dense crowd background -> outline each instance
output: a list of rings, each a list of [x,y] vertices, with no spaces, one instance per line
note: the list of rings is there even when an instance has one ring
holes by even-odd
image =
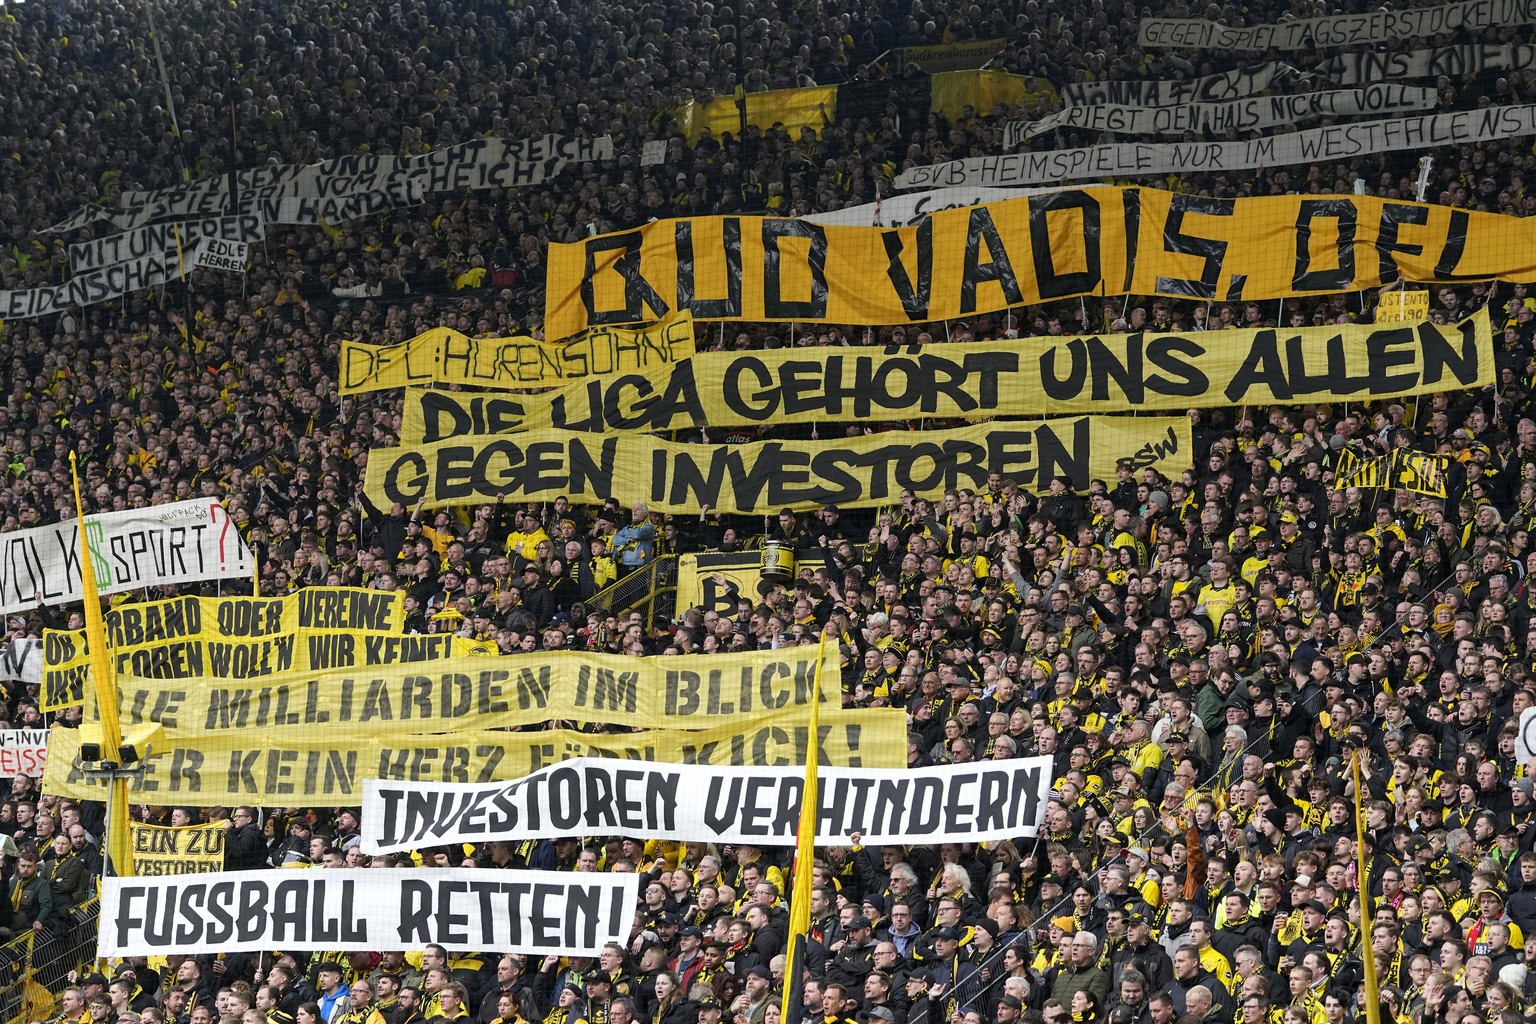
[[[516,651],[535,646],[678,654],[812,642],[829,623],[840,640],[844,701],[909,709],[911,765],[1042,754],[1056,758],[1057,791],[1038,842],[819,851],[804,1019],[839,1024],[1343,1023],[1359,1013],[1362,948],[1375,955],[1389,1014],[1412,1024],[1513,1024],[1536,1009],[1536,835],[1529,768],[1515,757],[1518,714],[1533,702],[1531,529],[1536,510],[1536,428],[1531,407],[1533,301],[1523,286],[1433,288],[1438,321],[1488,305],[1502,330],[1498,386],[1407,403],[1195,411],[1194,465],[1177,480],[1126,471],[1079,494],[1028,495],[1000,478],[983,490],[876,510],[745,518],[652,516],[620,494],[604,508],[370,509],[358,497],[368,450],[396,440],[398,395],[340,399],[334,377],[340,340],[395,341],[435,326],[497,336],[538,327],[546,245],[680,213],[819,212],[874,201],[905,165],[997,152],[1006,109],[951,120],[927,109],[922,72],[896,70],[891,47],[996,36],[1009,40],[995,67],[1066,82],[1205,74],[1235,66],[1238,55],[1139,52],[1134,5],[903,0],[637,4],[418,2],[378,5],[194,0],[171,8],[37,1],[0,6],[0,234],[0,288],[32,287],[65,279],[64,238],[43,232],[83,203],[275,160],[299,163],[363,150],[413,153],[478,135],[613,134],[616,157],[536,189],[434,198],[427,206],[327,228],[272,228],[246,276],[208,274],[128,300],[4,326],[2,530],[69,517],[67,453],[83,456],[87,506],[105,510],[217,494],[260,554],[263,594],[343,582],[407,590],[410,630],[459,630]],[[786,936],[787,852],[594,837],[422,855],[445,862],[643,872],[633,942],[592,962],[423,953],[223,955],[97,964],[60,986],[54,1020],[157,1024],[409,1024],[474,1018],[483,1024],[776,1024]],[[57,801],[18,776],[0,810],[9,934],[70,935],[99,873],[100,808]],[[587,614],[584,602],[615,578],[670,552],[750,547],[767,536],[826,559],[824,571],[724,614],[684,608],[662,623]],[[1349,294],[1298,303],[1206,304],[1141,297],[1069,302],[929,326],[959,340],[1159,327],[1196,330],[1369,319],[1373,297]],[[229,867],[362,865],[355,808],[138,808],[145,821],[229,821]],[[901,103],[845,110],[816,137],[752,129],[686,146],[672,113],[682,101],[730,94],[740,80],[749,90],[886,81]],[[1353,190],[1411,199],[1419,153],[1152,183],[1215,196]],[[1530,139],[1436,152],[1429,201],[1529,216]],[[1330,489],[1336,459],[1403,446],[1453,455],[1447,497]],[[890,329],[711,326],[700,348],[882,343]],[[1528,99],[1536,79],[1533,71],[1438,81],[1445,108]],[[1154,13],[1252,22],[1365,8],[1259,0],[1244,7],[1167,3]],[[1350,757],[1365,756],[1368,878],[1356,877]],[[71,623],[67,607],[11,617],[12,638]],[[40,724],[35,694],[12,684],[9,721]],[[1284,88],[1315,88],[1310,54],[1280,54],[1298,67]],[[665,163],[641,168],[641,145],[665,140]],[[1094,141],[1063,131],[1033,141],[1041,149]],[[1374,918],[1361,921],[1360,886],[1375,896]],[[1481,41],[1525,39],[1512,27]]]

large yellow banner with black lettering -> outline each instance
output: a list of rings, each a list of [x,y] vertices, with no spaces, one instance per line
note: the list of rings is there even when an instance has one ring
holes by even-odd
[[[528,336],[477,339],[446,328],[434,329],[403,342],[382,346],[344,340],[340,353],[339,392],[348,394],[434,383],[505,388],[545,386],[588,377],[625,372],[654,372],[694,354],[694,332],[691,312],[682,309],[643,329],[595,328],[578,337],[551,343]]]
[[[1137,186],[1063,190],[937,212],[916,225],[890,228],[828,225],[765,217],[699,217],[671,220],[549,247],[545,329],[550,337],[570,336],[591,326],[643,322],[686,308],[702,319],[887,324],[939,321],[1076,296],[1151,294],[1210,301],[1304,297],[1371,288],[1397,281],[1536,280],[1536,225],[1531,219],[1366,196],[1288,195],[1216,200]]]
[[[1089,336],[962,344],[934,343],[911,349],[821,347],[726,353],[703,353],[654,373],[596,378],[539,394],[449,392],[411,388],[405,396],[400,444],[412,446],[471,436],[545,430],[662,432],[702,427],[767,426],[780,423],[899,422],[934,419],[982,420],[1072,413],[1166,410],[1251,404],[1357,401],[1479,388],[1494,381],[1493,340],[1487,311],[1482,310],[1458,324],[1354,324],[1304,328]]]
[[[814,738],[804,720],[783,712],[735,719],[708,730],[664,729],[631,733],[593,734],[558,729],[523,732],[466,729],[449,735],[415,735],[384,721],[356,722],[344,728],[273,731],[229,730],[204,735],[196,741],[174,741],[148,758],[145,776],[130,781],[130,793],[138,802],[222,804],[254,803],[302,806],[359,804],[365,777],[412,781],[485,782],[518,778],[548,764],[579,756],[599,756],[641,761],[746,766],[802,765],[813,752],[824,765],[897,769],[906,765],[907,719],[901,709],[824,710]],[[45,793],[73,799],[103,799],[103,789],[73,766],[79,751],[79,729],[54,729],[43,787]]]
[[[134,851],[134,874],[148,876],[210,873],[224,870],[226,827],[222,822],[194,826],[168,827],[134,822],[128,827]]]
[[[600,503],[610,497],[646,503],[652,512],[699,512],[704,506],[725,514],[766,514],[786,507],[801,510],[830,505],[871,508],[898,500],[904,489],[930,499],[956,488],[982,489],[993,471],[1029,490],[1043,492],[1057,475],[1084,490],[1094,478],[1113,479],[1120,463],[1176,476],[1191,465],[1188,418],[1075,417],[1043,421],[1008,421],[934,432],[896,431],[824,441],[779,441],[731,445],[665,443],[643,434],[596,435],[551,431],[505,436],[460,438],[432,444],[371,451],[367,469],[365,493],[382,508],[398,501],[410,508],[423,498],[432,506],[551,500],[564,495],[577,504]]]
[[[1451,456],[1401,449],[1394,449],[1385,455],[1373,457],[1362,457],[1349,450],[1341,451],[1334,472],[1334,489],[1399,489],[1444,499],[1448,494],[1447,473]]]
[[[257,680],[197,679],[119,679],[117,692],[124,725],[158,723],[171,741],[199,739],[228,731],[314,729],[330,732],[381,723],[404,733],[445,732],[478,727],[532,727],[553,721],[598,722],[634,728],[700,728],[717,726],[740,717],[797,707],[810,701],[817,649],[812,646],[696,657],[635,657],[566,651],[545,654],[466,658],[438,664],[392,664],[320,673],[292,672]],[[94,695],[87,696],[85,722],[99,721]]]
[[[494,653],[494,646],[447,636],[403,636],[403,593],[352,587],[311,587],[283,597],[180,597],[115,607],[104,615],[104,629],[117,675],[125,677],[184,679],[211,676],[221,678],[255,678],[293,671],[313,671],[399,661],[427,661],[441,658]],[[40,699],[43,711],[80,704],[91,671],[84,631],[48,630],[43,635],[44,653]]]

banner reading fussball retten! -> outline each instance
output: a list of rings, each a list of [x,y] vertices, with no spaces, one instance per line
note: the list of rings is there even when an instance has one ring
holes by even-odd
[[[1143,333],[958,344],[936,343],[905,349],[818,347],[698,355],[656,372],[596,378],[537,394],[406,389],[400,443],[408,447],[464,437],[551,429],[590,432],[662,432],[702,427],[767,426],[782,423],[868,423],[939,419],[990,419],[1075,413],[1168,410],[1229,405],[1363,400],[1478,388],[1494,381],[1493,343],[1488,313],[1483,309],[1458,324],[1355,324],[1283,329]]]
[[[486,387],[518,387],[545,386],[583,378],[626,372],[655,373],[695,353],[695,341],[692,314],[684,309],[642,329],[596,328],[564,341],[546,342],[530,336],[475,338],[447,328],[435,329],[394,345],[372,345],[344,340],[340,354],[339,393],[352,394],[419,384],[453,384]]]
[[[516,732],[484,727],[431,736],[405,732],[399,724],[375,721],[340,729],[226,730],[156,748],[145,761],[145,775],[130,781],[129,792],[138,802],[311,805],[357,804],[368,777],[412,782],[490,782],[515,778],[568,758],[586,756],[641,762],[674,762],[734,766],[802,766],[809,755],[830,766],[897,769],[906,764],[907,720],[901,709],[836,709],[823,712],[814,738],[803,718],[797,724],[783,711],[755,717],[740,717],[713,729],[661,729],[631,733],[597,734],[560,729]],[[51,730],[43,791],[81,801],[104,799],[103,783],[88,778],[75,767],[80,745],[79,729]]]
[[[1294,195],[1217,199],[1135,187],[1066,189],[935,213],[916,226],[887,228],[823,225],[798,220],[745,217],[686,217],[549,247],[545,328],[550,337],[565,337],[595,325],[643,322],[686,308],[704,319],[885,324],[932,322],[1084,295],[1154,294],[1219,302],[1300,297],[1372,288],[1395,281],[1531,280],[1536,274],[1536,226],[1529,219],[1364,196]]]
[[[512,871],[454,868],[449,869],[292,871],[277,869],[152,878],[105,878],[102,884],[99,945],[101,956],[149,956],[198,953],[209,949],[236,952],[274,949],[364,951],[437,945],[460,951],[492,949],[541,956],[596,956],[606,944],[628,940],[638,893],[638,874]]]
[[[1054,477],[1063,476],[1082,490],[1094,479],[1113,479],[1119,464],[1176,475],[1191,464],[1188,417],[1077,417],[1043,421],[1008,421],[934,432],[898,431],[824,441],[776,441],[735,445],[666,443],[641,435],[598,435],[545,431],[522,435],[456,439],[425,446],[372,451],[367,469],[366,494],[382,508],[398,501],[410,507],[423,498],[434,507],[495,502],[552,500],[562,495],[579,504],[598,503],[610,497],[645,502],[652,512],[699,512],[704,506],[724,514],[762,514],[787,507],[803,511],[831,504],[852,508],[886,505],[908,490],[921,497],[937,497],[954,488],[981,489],[993,470],[1031,491],[1044,492]]]
[[[652,838],[732,844],[791,845],[796,837],[804,791],[804,770],[798,767],[743,770],[694,765],[634,765],[582,757],[510,782],[480,785],[411,783],[368,780],[362,808],[363,851],[376,854],[448,844],[543,838],[571,834],[639,834]],[[969,842],[1033,837],[1050,794],[1053,774],[1050,756],[889,771],[829,768],[820,772],[816,813],[818,843],[840,844],[858,832],[866,844]]]

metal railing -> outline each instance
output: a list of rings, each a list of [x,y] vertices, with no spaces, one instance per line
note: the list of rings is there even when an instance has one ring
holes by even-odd
[[[619,579],[584,602],[588,610],[608,614],[618,614],[641,609],[646,630],[653,628],[657,615],[674,615],[676,601],[677,559],[676,555],[663,555],[654,559],[648,564]]]
[[[29,930],[0,945],[0,1024],[30,1024],[35,1021],[44,1021],[54,1014],[58,998],[71,971],[83,974],[96,962],[99,896],[93,896],[70,912],[67,928],[41,932]]]

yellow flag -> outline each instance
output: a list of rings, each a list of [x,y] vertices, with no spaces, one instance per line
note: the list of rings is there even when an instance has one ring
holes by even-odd
[[[809,746],[798,828],[790,908],[790,917],[781,1019],[787,1022],[799,1021],[803,1002],[803,982],[805,951],[810,924],[810,902],[814,870],[814,848],[819,804],[818,795],[818,760],[816,743]],[[819,736],[819,713],[824,668],[826,661],[826,627],[823,627],[813,681],[809,714],[809,736]]]
[[[121,741],[116,684],[108,649],[96,579],[96,563],[92,553],[80,491],[75,452],[70,452],[70,462],[79,536],[82,598],[93,680],[103,730],[105,754],[115,762]],[[120,877],[133,875],[132,847],[129,840],[128,821],[127,779],[113,781],[107,807],[107,859]]]
[[[1364,977],[1366,1024],[1380,1024],[1380,994],[1374,955],[1370,939],[1373,917],[1367,872],[1365,794],[1362,782],[1360,759],[1366,752],[1357,747],[1351,760],[1355,794],[1355,813],[1357,837],[1357,886],[1360,903],[1361,957]]]

